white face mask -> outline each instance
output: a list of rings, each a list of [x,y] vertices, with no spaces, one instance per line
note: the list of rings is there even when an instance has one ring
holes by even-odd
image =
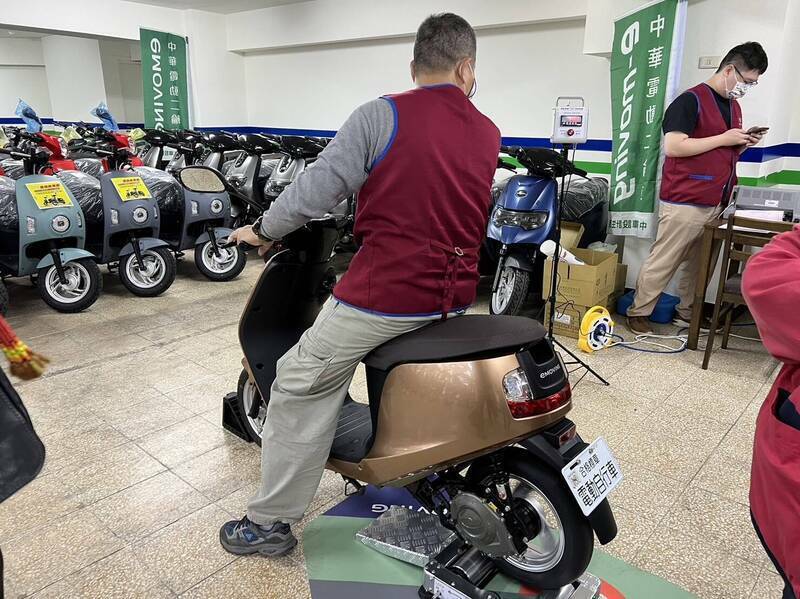
[[[468,99],[470,99],[474,97],[477,91],[477,79],[475,73],[474,67],[473,67],[472,63],[468,63],[472,72],[473,76],[473,84],[471,89],[468,95],[467,94]]]
[[[726,91],[728,98],[733,99],[739,99],[743,97],[753,86],[753,84],[749,84],[744,82],[740,82],[736,77],[736,71],[734,70],[735,85],[732,89],[728,90],[727,85],[727,78],[725,82],[726,87]]]

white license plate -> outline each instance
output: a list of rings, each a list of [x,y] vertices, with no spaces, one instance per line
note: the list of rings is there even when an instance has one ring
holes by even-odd
[[[619,464],[604,439],[600,436],[562,469],[562,474],[584,515],[588,516],[619,484],[623,478]]]

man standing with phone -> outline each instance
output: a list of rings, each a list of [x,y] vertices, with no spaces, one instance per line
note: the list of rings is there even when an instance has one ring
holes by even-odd
[[[628,312],[628,325],[632,332],[639,334],[653,333],[649,318],[661,295],[680,266],[685,266],[678,288],[680,299],[675,324],[688,327],[691,319],[699,261],[700,246],[705,224],[717,218],[727,203],[737,182],[736,165],[742,152],[760,141],[767,129],[763,127],[742,128],[742,112],[737,100],[758,83],[759,76],[766,71],[768,64],[767,54],[758,42],[746,42],[731,49],[722,60],[716,72],[710,79],[691,88],[677,97],[666,110],[663,121],[665,162],[663,168],[660,192],[660,207],[657,237],[639,273],[634,301]],[[708,329],[708,321],[704,319],[702,327]]]

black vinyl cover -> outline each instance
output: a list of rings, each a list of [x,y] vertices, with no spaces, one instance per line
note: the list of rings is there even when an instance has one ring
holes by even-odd
[[[150,167],[142,166],[133,169],[137,175],[141,177],[158,204],[160,212],[164,217],[175,216],[182,216],[184,207],[184,196],[182,188],[179,182],[170,174],[164,171]]]
[[[5,255],[11,255],[18,252],[19,235],[18,214],[16,199],[16,182],[12,179],[8,177],[0,176],[0,254]]]
[[[11,178],[17,180],[25,176],[25,171],[23,162],[21,160],[11,159],[7,159],[0,161],[0,168],[2,168],[6,176]]]
[[[4,373],[0,369],[0,502],[5,500],[36,477],[44,464],[45,452],[44,446],[34,430],[29,416],[19,396]]]
[[[98,225],[102,231],[104,212],[100,183],[98,179],[82,171],[65,171],[59,171],[56,175],[70,191],[80,206],[87,222],[87,230],[91,230]]]
[[[564,220],[580,223],[584,226],[584,233],[578,246],[584,248],[594,241],[605,241],[607,235],[608,215],[609,181],[601,177],[595,177],[587,180],[572,181],[565,195],[562,215]]]
[[[99,179],[103,172],[102,160],[95,158],[78,158],[74,160],[77,167],[80,171]]]
[[[505,352],[515,352],[527,345],[540,341],[545,337],[546,331],[538,321],[525,317],[513,316],[465,315],[440,321],[394,339],[373,350],[363,361],[367,366],[386,371],[399,364],[447,361],[454,361],[481,356],[501,355]]]

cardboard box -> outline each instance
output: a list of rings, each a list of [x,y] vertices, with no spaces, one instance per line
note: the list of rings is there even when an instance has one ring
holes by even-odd
[[[556,305],[556,315],[554,322],[553,330],[555,334],[577,339],[579,336],[580,325],[587,311],[596,305],[607,306],[608,298],[602,298],[604,299],[587,306],[569,303],[561,303]],[[547,303],[545,314],[545,323],[549,322],[550,309],[550,305]]]
[[[575,265],[559,262],[558,267],[559,278],[557,293],[557,303],[562,304],[570,301],[580,306],[592,306],[607,301],[608,296],[613,293],[616,283],[617,255],[612,253],[602,252],[583,249],[572,249],[572,253],[586,264]],[[545,263],[544,295],[548,296],[550,292],[553,260],[548,258]]]

